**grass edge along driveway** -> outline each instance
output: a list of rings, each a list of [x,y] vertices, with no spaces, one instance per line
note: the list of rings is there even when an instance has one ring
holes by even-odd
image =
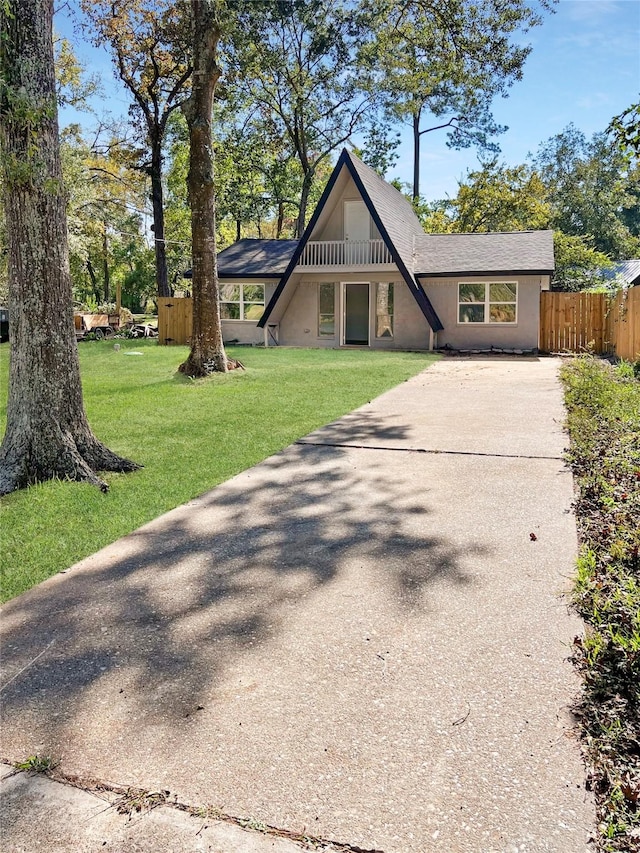
[[[348,412],[428,367],[438,356],[420,353],[349,350],[228,348],[229,356],[241,359],[246,368],[195,382],[175,372],[188,351],[185,347],[159,347],[156,342],[121,340],[117,351],[112,342],[86,342],[79,346],[85,406],[94,433],[112,449],[145,465],[144,469],[132,474],[105,474],[111,490],[106,495],[89,485],[57,481],[43,483],[0,499],[0,553],[2,557],[2,602],[17,595],[167,511],[204,492],[275,453],[312,430]],[[4,433],[8,374],[9,344],[0,345],[0,424]]]

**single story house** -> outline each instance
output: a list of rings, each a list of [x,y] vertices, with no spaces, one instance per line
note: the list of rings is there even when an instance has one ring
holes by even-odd
[[[300,240],[242,239],[220,253],[218,260],[224,338],[228,341],[314,347],[358,347],[429,350],[435,347],[533,349],[538,347],[540,290],[549,288],[554,266],[552,231],[534,231],[505,233],[425,234],[409,200],[345,148],[305,231]]]

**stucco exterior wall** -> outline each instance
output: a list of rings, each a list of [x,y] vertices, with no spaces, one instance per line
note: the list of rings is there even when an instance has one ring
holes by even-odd
[[[335,187],[330,200],[333,206],[330,210],[327,204],[310,240],[344,240],[344,201],[362,201],[362,197],[350,175],[345,172]],[[374,223],[370,219],[370,239],[379,239],[380,235]]]
[[[379,273],[373,279],[365,274],[355,273],[323,276],[311,275],[302,277],[279,324],[279,341],[281,345],[312,347],[341,347],[341,333],[340,322],[343,311],[343,283],[370,283],[369,310],[369,347],[377,349],[428,349],[430,337],[428,324],[406,284],[397,273],[384,276]],[[375,294],[374,281],[394,282],[394,338],[375,339]],[[318,331],[318,286],[320,282],[335,282],[335,334],[331,336],[319,336]]]
[[[541,287],[548,286],[548,276],[489,276],[477,277],[463,276],[448,278],[422,279],[423,287],[444,327],[437,335],[437,347],[448,345],[456,349],[487,349],[492,347],[515,349],[534,349],[538,347],[539,327],[540,293]],[[518,281],[517,310],[517,322],[513,324],[487,323],[458,323],[458,282],[493,282],[508,281]]]

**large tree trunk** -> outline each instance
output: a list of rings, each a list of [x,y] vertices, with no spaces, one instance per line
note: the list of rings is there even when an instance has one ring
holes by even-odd
[[[314,176],[314,170],[308,169],[304,175],[299,210],[296,226],[296,230],[295,237],[301,238],[305,228],[306,217],[306,213]]]
[[[191,211],[193,324],[191,352],[179,369],[191,377],[204,376],[216,371],[226,372],[229,366],[224,348],[221,326],[216,252],[214,170],[211,127],[212,110],[216,84],[220,76],[216,56],[220,30],[212,0],[192,0],[194,44],[192,94],[183,107],[189,130],[190,142],[190,163],[187,181]]]
[[[103,251],[103,286],[104,302],[108,304],[110,296],[110,275],[109,271],[108,242],[107,221],[103,221],[102,247]]]
[[[278,203],[278,211],[276,233],[276,239],[280,239],[283,230],[284,222],[284,204],[281,200]]]
[[[6,86],[0,100],[0,132],[9,254],[10,373],[6,432],[0,450],[0,495],[39,481],[55,478],[88,481],[106,490],[107,484],[97,476],[96,471],[132,471],[139,466],[114,454],[93,436],[84,411],[73,317],[71,281],[69,274],[65,198],[60,164],[52,37],[52,0],[10,0],[0,5],[0,75]]]
[[[152,155],[150,172],[151,184],[151,193],[153,216],[157,295],[161,297],[171,297],[171,291],[169,287],[166,254],[164,222],[164,208],[162,178],[162,159],[161,138],[159,134],[157,138],[151,138]]]

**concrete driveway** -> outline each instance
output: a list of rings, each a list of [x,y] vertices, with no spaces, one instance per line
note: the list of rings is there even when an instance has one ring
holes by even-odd
[[[171,793],[181,801],[322,839],[350,850],[465,853],[584,853],[594,820],[568,707],[579,685],[566,658],[581,623],[569,613],[566,600],[576,548],[571,475],[562,462],[564,415],[555,359],[448,359],[217,488],[156,520],[6,605],[2,615],[2,757],[14,761],[38,753],[60,758],[62,773]],[[19,825],[9,821],[9,843],[18,844]],[[191,841],[170,849],[196,849]]]

